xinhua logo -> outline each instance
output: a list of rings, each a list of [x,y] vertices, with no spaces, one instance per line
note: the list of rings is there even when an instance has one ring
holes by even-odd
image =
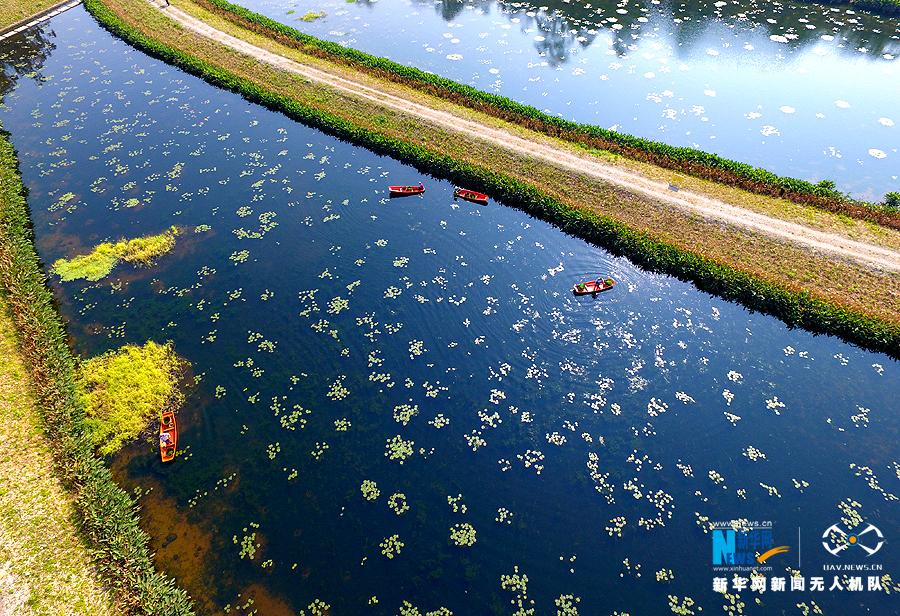
[[[788,546],[773,547],[772,531],[770,527],[759,527],[740,530],[730,529],[712,529],[713,565],[752,565],[762,563],[771,556],[788,551]],[[757,552],[761,552],[760,556],[756,556]]]
[[[823,547],[831,554],[837,556],[841,552],[850,548],[858,547],[867,552],[867,556],[871,556],[880,550],[884,542],[883,536],[880,530],[872,524],[868,524],[866,528],[860,532],[848,532],[841,528],[838,524],[834,524],[823,533]]]

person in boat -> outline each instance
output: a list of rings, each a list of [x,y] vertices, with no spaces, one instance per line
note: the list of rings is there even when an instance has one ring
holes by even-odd
[[[160,433],[160,447],[163,448],[170,446],[172,443],[170,435],[166,432]]]

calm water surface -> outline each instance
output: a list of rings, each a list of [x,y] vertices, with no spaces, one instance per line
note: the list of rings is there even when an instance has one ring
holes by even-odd
[[[313,4],[288,0],[247,0],[242,5],[319,38],[333,41],[499,94],[571,120],[600,126],[678,146],[694,147],[784,175],[811,181],[834,180],[840,190],[871,201],[880,201],[884,193],[898,190],[900,101],[900,39],[897,19],[880,19],[849,9],[764,1],[700,3],[638,2],[545,2],[543,6],[515,2],[347,2],[334,0]],[[327,16],[308,23],[298,19],[310,10]]]
[[[150,269],[121,265],[99,282],[52,280],[77,353],[89,357],[127,343],[169,340],[193,365],[195,385],[179,415],[181,456],[165,468],[150,443],[137,442],[110,460],[120,481],[139,496],[158,563],[192,593],[201,614],[394,614],[450,610],[456,614],[556,613],[570,604],[583,614],[661,614],[691,598],[694,613],[716,613],[733,599],[713,591],[713,572],[711,522],[737,519],[771,525],[773,545],[789,549],[768,559],[766,577],[824,577],[825,591],[737,592],[748,613],[796,613],[813,602],[830,614],[897,613],[900,470],[896,408],[898,363],[829,338],[815,337],[699,292],[690,285],[643,270],[512,209],[453,201],[451,184],[318,133],[201,82],[113,40],[78,7],[18,41],[0,51],[20,72],[7,85],[0,116],[18,151],[43,263],[86,253],[101,241],[181,229],[175,250]],[[872,557],[857,546],[830,555],[822,536],[835,523],[850,532],[877,526],[886,542]],[[860,574],[863,591],[832,590],[835,573],[822,567],[846,563],[880,567]],[[609,275],[619,284],[599,297],[572,297],[572,284]],[[423,196],[389,200],[386,185],[420,181],[427,187]],[[870,574],[893,594],[866,589]],[[873,550],[878,544],[871,530],[859,542]]]

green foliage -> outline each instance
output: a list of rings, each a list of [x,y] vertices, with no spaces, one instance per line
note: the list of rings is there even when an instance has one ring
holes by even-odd
[[[51,266],[51,273],[58,274],[63,282],[82,278],[91,281],[97,281],[108,275],[120,260],[139,265],[150,265],[158,257],[171,250],[175,243],[177,228],[173,227],[162,234],[120,241],[116,243],[101,243],[89,255],[80,255],[70,260],[60,259]]]
[[[174,226],[162,234],[118,242],[115,246],[115,250],[121,259],[127,262],[139,265],[152,265],[156,258],[170,251],[174,247],[177,230]]]
[[[53,264],[50,271],[60,276],[61,280],[65,282],[81,278],[91,281],[97,281],[108,275],[116,265],[119,259],[112,244],[105,243],[98,246],[88,255],[80,255],[70,260],[60,259]]]
[[[101,455],[108,455],[120,449],[125,442],[138,437],[153,419],[159,418],[165,410],[172,410],[181,404],[183,396],[177,387],[184,364],[173,351],[171,344],[161,345],[149,340],[144,346],[129,345],[84,362],[81,367],[81,380],[84,388],[83,399],[87,417],[85,424]]]
[[[81,531],[93,554],[93,565],[111,589],[116,592],[129,613],[152,614],[156,616],[188,616],[193,614],[191,598],[171,580],[155,570],[148,548],[148,537],[140,527],[135,501],[115,483],[109,470],[94,454],[93,442],[83,430],[83,404],[77,376],[78,369],[33,243],[32,227],[16,156],[5,134],[0,129],[0,282],[18,331],[23,332],[20,343],[40,405],[45,432],[53,444],[52,450],[63,480],[73,493]]]
[[[896,211],[900,211],[900,193],[894,192],[890,192],[885,194],[884,199],[884,204],[885,208],[891,210]]]

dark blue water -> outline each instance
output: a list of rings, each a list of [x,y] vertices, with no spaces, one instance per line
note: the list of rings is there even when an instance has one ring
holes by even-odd
[[[181,456],[165,468],[150,443],[135,442],[110,461],[127,490],[138,488],[157,563],[193,593],[200,613],[281,614],[322,611],[338,614],[397,614],[406,601],[424,614],[444,607],[456,614],[514,613],[518,607],[549,615],[571,601],[581,614],[660,614],[689,597],[710,614],[730,601],[713,590],[713,578],[733,575],[713,570],[713,537],[707,523],[741,519],[771,531],[773,545],[789,549],[767,559],[766,583],[799,568],[806,590],[737,593],[749,607],[759,598],[766,614],[814,602],[828,613],[896,613],[893,578],[900,581],[896,544],[900,479],[895,393],[900,373],[896,362],[825,337],[816,337],[699,292],[688,284],[647,272],[495,201],[483,206],[452,200],[453,185],[313,131],[196,80],[117,42],[77,8],[51,21],[42,35],[57,48],[19,77],[0,108],[0,118],[18,150],[42,260],[71,258],[102,242],[180,228],[176,249],[151,268],[120,266],[98,283],[52,281],[77,354],[91,356],[127,343],[169,340],[192,365],[194,386],[179,416]],[[875,525],[885,542],[871,557],[859,546],[828,553],[839,543],[822,535],[835,523],[851,534]],[[882,567],[858,572],[863,591],[830,590],[835,572],[823,567],[847,563]],[[595,296],[573,297],[572,285],[599,277],[616,279],[615,289]],[[424,195],[390,200],[387,185],[423,181]],[[517,572],[528,577],[525,589],[505,582]],[[858,542],[874,550],[876,532],[869,530]],[[825,591],[808,590],[813,577],[824,577]],[[870,575],[893,594],[867,589]]]

